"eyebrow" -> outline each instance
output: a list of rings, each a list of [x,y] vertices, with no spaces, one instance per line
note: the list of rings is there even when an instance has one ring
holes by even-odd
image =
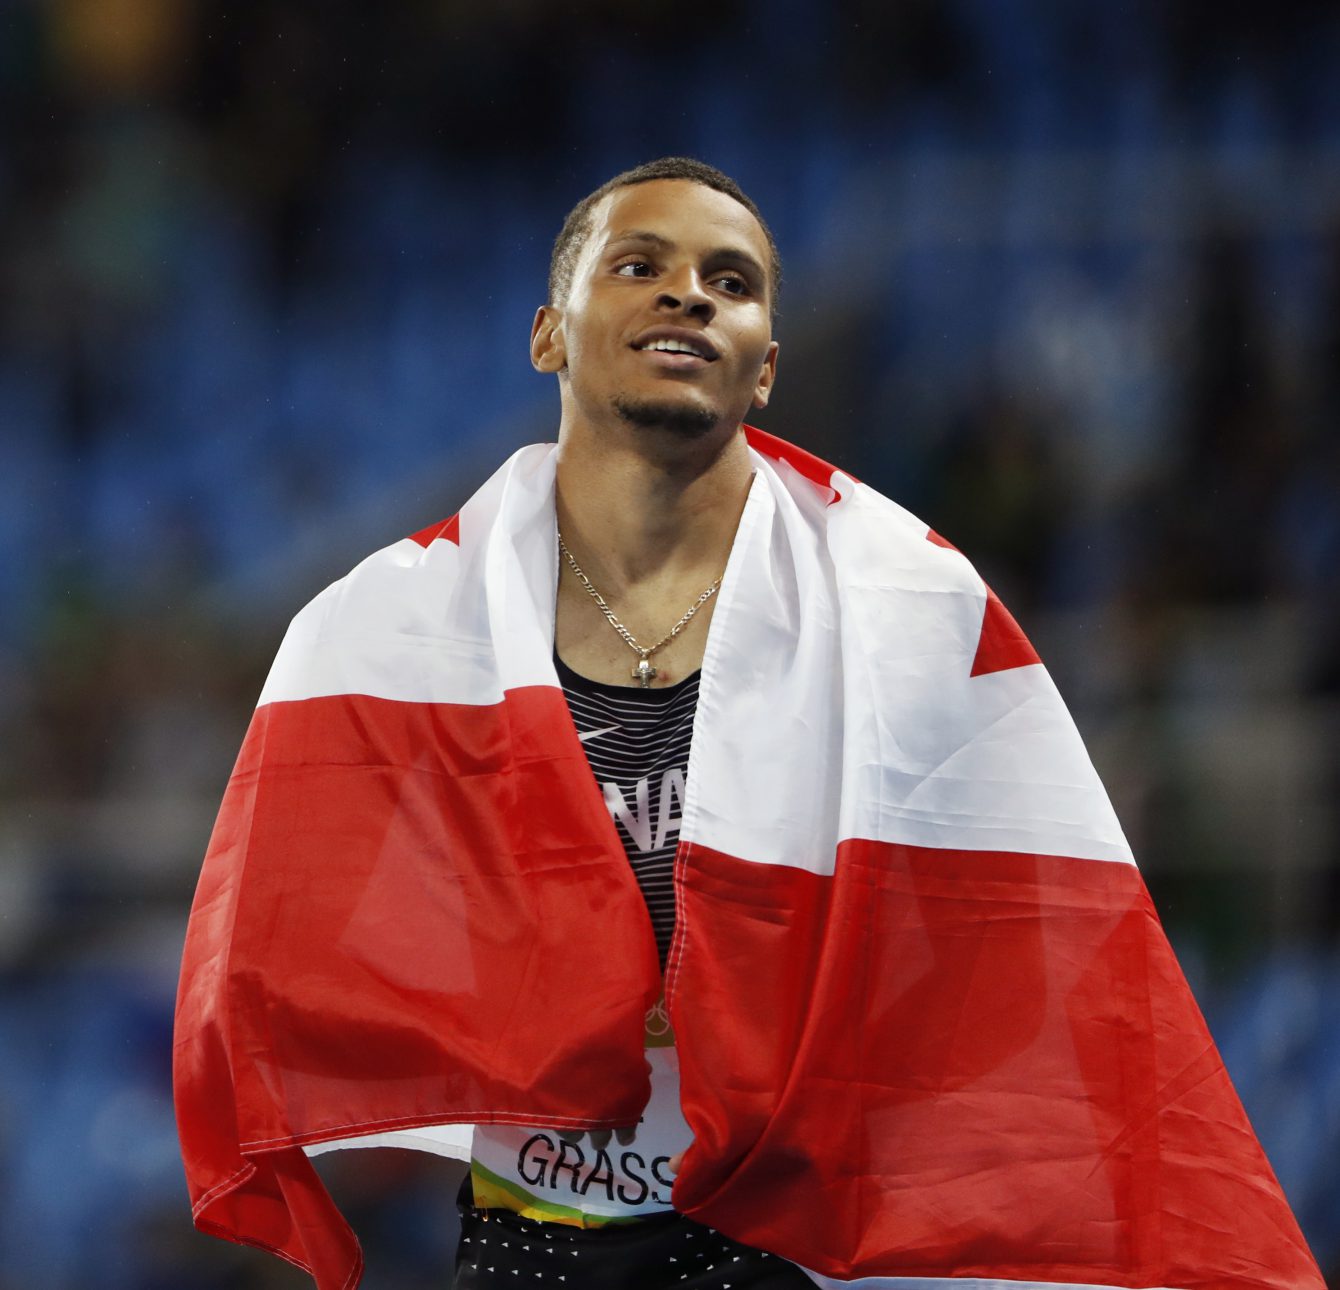
[[[763,266],[753,255],[737,247],[723,246],[710,249],[703,258],[706,262],[738,265],[750,271],[763,283],[768,283],[768,276]],[[632,229],[616,233],[606,242],[606,249],[618,244],[632,242],[652,246],[659,250],[668,251],[676,249],[676,243],[657,233],[647,230]]]

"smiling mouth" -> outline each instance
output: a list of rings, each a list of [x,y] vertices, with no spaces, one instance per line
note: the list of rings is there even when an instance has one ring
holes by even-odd
[[[716,352],[704,343],[697,343],[676,338],[659,338],[640,344],[636,344],[632,347],[640,352],[652,352],[665,354],[686,356],[706,362],[716,361]]]

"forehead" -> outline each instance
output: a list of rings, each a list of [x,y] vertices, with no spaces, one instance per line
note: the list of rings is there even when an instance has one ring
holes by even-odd
[[[622,234],[635,231],[654,233],[687,250],[729,247],[750,253],[763,267],[771,261],[767,240],[758,219],[745,207],[729,195],[689,180],[654,180],[617,189],[606,196],[592,212],[591,232],[586,247],[596,254]]]

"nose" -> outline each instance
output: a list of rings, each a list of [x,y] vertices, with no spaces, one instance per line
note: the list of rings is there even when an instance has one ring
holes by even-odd
[[[696,269],[689,265],[679,272],[664,278],[657,296],[657,307],[670,311],[677,311],[709,321],[715,312],[715,304]]]

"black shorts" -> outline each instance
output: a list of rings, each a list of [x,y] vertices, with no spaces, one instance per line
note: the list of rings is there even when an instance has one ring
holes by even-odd
[[[452,1290],[493,1290],[497,1287],[537,1286],[554,1290],[814,1290],[814,1283],[792,1263],[736,1242],[675,1212],[653,1215],[638,1221],[589,1229],[528,1219],[506,1210],[484,1210],[461,1204],[461,1232]]]

